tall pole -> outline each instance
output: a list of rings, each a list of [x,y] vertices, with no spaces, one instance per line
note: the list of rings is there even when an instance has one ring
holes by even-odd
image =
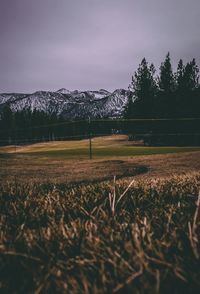
[[[91,129],[91,121],[89,116],[89,157],[91,161],[92,157],[92,144]]]
[[[16,133],[16,125],[15,116],[14,118],[14,139],[15,153],[16,156],[16,146],[17,148],[16,143],[17,145],[16,141],[17,140],[16,136],[17,138]]]

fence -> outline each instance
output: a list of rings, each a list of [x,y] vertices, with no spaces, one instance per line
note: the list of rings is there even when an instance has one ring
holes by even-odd
[[[53,124],[20,128],[13,127],[13,128],[5,130],[0,130],[0,146],[11,145],[18,145],[61,140],[77,140],[104,135],[110,135],[115,133],[128,135],[130,140],[143,140],[145,145],[181,145],[179,146],[188,145],[200,145],[200,118],[192,118],[190,119],[135,119],[127,120],[123,119],[111,120],[109,119],[105,120],[93,120],[71,121]]]

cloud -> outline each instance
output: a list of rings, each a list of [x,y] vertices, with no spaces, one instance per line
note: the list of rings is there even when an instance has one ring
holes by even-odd
[[[181,58],[188,60],[194,57],[199,61],[199,48],[200,4],[199,0],[171,0],[167,1],[163,0],[83,0],[42,0],[1,0],[0,5],[0,91],[9,91],[31,92],[40,89],[52,90],[64,87],[71,89],[91,89],[106,88],[110,90],[117,88],[127,87],[131,80],[131,76],[144,56],[158,67],[168,51],[170,50],[174,64]]]

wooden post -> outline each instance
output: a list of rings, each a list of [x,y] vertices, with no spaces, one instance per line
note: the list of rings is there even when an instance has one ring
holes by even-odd
[[[90,122],[91,124],[90,118],[89,116],[89,158],[92,159],[92,140],[91,131],[91,127]]]

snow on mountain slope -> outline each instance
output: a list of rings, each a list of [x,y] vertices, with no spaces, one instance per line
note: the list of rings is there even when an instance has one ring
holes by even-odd
[[[95,98],[93,99],[101,99],[110,95],[111,95],[111,93],[105,90],[102,89],[98,91],[89,91],[87,92]]]
[[[23,99],[18,100],[13,103],[10,103],[10,106],[13,111],[19,111],[23,109],[31,109],[31,111],[36,110],[44,111],[45,112],[50,113],[55,112],[59,114],[63,109],[63,107],[66,102],[66,100],[63,94],[56,92],[39,91],[34,93],[27,96]]]
[[[129,91],[121,89],[116,90],[112,93],[102,89],[98,91],[70,91],[63,88],[55,92],[45,91],[38,91],[32,94],[0,94],[0,109],[2,109],[4,105],[9,105],[13,111],[19,111],[25,109],[38,110],[43,111],[47,113],[52,113],[54,112],[68,119],[81,118],[86,118],[90,117],[97,118],[119,117],[123,114],[124,108],[127,103]]]
[[[4,104],[5,103],[12,103],[16,101],[17,100],[19,100],[24,98],[29,94],[24,94],[8,93],[3,93],[1,94],[0,95],[0,105]]]
[[[55,92],[57,93],[66,94],[70,94],[70,91],[64,88],[62,88],[57,91]]]

